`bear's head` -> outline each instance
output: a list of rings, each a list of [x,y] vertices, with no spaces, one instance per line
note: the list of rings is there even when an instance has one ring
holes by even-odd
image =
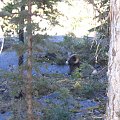
[[[70,70],[69,74],[71,74],[74,70],[80,66],[80,60],[79,55],[75,54],[73,54],[67,59],[66,64],[69,65]]]
[[[70,65],[74,65],[79,63],[80,61],[79,56],[77,54],[73,54],[69,57],[68,58],[66,62],[66,64]]]

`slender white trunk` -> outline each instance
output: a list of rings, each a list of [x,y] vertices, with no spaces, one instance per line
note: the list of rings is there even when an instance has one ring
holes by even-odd
[[[0,54],[1,54],[4,46],[4,37],[2,37],[1,39],[0,37],[1,46],[0,50]]]
[[[0,49],[0,55],[2,51],[4,46],[4,34],[1,27],[0,28],[0,40],[1,44]]]

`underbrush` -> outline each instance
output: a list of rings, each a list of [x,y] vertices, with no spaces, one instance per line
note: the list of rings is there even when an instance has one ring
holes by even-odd
[[[40,116],[41,120],[71,120],[71,116],[72,117],[76,115],[76,113],[81,113],[80,109],[82,105],[81,106],[78,104],[79,100],[84,99],[94,100],[100,102],[100,103],[104,101],[103,98],[106,97],[107,78],[106,75],[107,70],[103,70],[107,65],[106,63],[108,58],[107,57],[106,52],[107,50],[101,45],[100,44],[99,49],[96,53],[97,44],[91,44],[89,40],[85,38],[80,38],[82,39],[77,38],[74,36],[66,36],[64,41],[60,43],[56,43],[54,44],[50,42],[42,40],[39,42],[43,43],[40,48],[38,44],[34,48],[34,53],[38,48],[37,54],[39,53],[41,49],[46,53],[43,55],[44,57],[38,56],[38,59],[33,59],[34,63],[33,66],[37,65],[38,67],[39,63],[47,62],[56,63],[60,65],[65,64],[65,62],[68,56],[68,53],[75,53],[80,55],[80,59],[81,63],[80,67],[74,71],[71,76],[67,75],[68,76],[61,75],[57,73],[53,74],[41,74],[39,69],[37,67],[35,68],[36,72],[33,76],[32,89],[32,95],[34,104],[33,105],[34,110],[33,110],[36,117]],[[24,112],[26,112],[25,91],[26,85],[25,87],[26,81],[26,79],[23,73],[22,69],[28,69],[24,65],[23,68],[21,67],[17,70],[9,72],[8,74],[4,74],[2,78],[6,78],[6,82],[12,103],[11,106],[14,115],[18,117],[16,119],[20,118],[21,114],[25,116]],[[94,115],[93,111],[97,109],[97,110],[102,111],[100,110],[105,111],[105,104],[102,104],[100,107],[94,108],[89,109],[83,117],[79,117],[79,119],[83,120],[84,118],[92,120],[93,118],[88,114],[90,114]],[[51,99],[46,99],[45,102],[48,105],[44,104],[43,107],[39,101],[39,100],[52,94],[58,92],[55,95],[55,101],[49,100]],[[23,93],[23,96],[19,98],[17,97],[20,95],[21,89]],[[96,58],[97,55],[97,62],[98,68],[95,68]],[[97,73],[93,74],[93,70],[97,70]],[[54,55],[53,56],[53,51],[56,51]],[[45,57],[45,56],[47,53],[47,57]],[[91,112],[92,110],[92,113],[88,113]],[[58,103],[55,102],[57,101]],[[15,113],[18,112],[17,114]]]

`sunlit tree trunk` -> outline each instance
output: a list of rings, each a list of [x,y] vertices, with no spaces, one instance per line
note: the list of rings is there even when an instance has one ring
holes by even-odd
[[[0,53],[1,55],[4,45],[4,35],[1,25],[0,28],[0,42],[1,44],[0,49]]]
[[[111,19],[111,38],[110,43],[109,56],[108,73],[108,100],[106,116],[106,120],[120,120],[120,0],[111,0],[110,3],[111,1],[110,5],[111,9],[110,13]]]
[[[27,116],[28,120],[34,120],[32,109],[33,110],[32,106],[33,108],[32,101],[32,30],[28,28],[31,26],[31,0],[28,0],[28,14],[29,14],[27,19],[28,25],[27,31],[28,37],[28,51],[27,66],[28,66],[27,71],[27,78],[26,91],[26,95],[27,109]]]

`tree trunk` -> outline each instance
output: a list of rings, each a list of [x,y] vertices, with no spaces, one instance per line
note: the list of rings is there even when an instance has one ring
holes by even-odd
[[[24,26],[24,18],[21,17],[20,23],[19,26],[20,27],[19,32],[19,42],[20,40],[23,44],[24,42],[24,28],[23,30]],[[20,67],[23,63],[24,59],[24,55],[23,54],[19,56],[18,64]],[[24,5],[21,7],[21,11],[25,10],[25,6]]]
[[[1,55],[4,45],[4,35],[2,27],[0,25],[0,46],[1,44],[0,49],[0,53]]]
[[[24,44],[24,18],[22,17],[20,17],[20,21],[19,26],[20,30],[19,28],[19,40],[23,42]],[[25,10],[25,6],[23,4],[21,7],[21,12]],[[23,2],[23,1],[22,0],[22,2]]]
[[[28,66],[27,71],[27,78],[26,91],[26,95],[27,109],[27,116],[28,120],[34,120],[33,113],[32,109],[33,111],[32,97],[32,30],[27,29],[28,37],[28,51],[27,66]],[[29,26],[31,23],[31,0],[28,0],[28,13],[29,11],[28,19],[27,20]]]
[[[108,73],[108,102],[107,107],[106,120],[120,120],[120,0],[113,0],[109,1],[111,2],[111,7],[110,5],[111,9],[111,38],[110,43],[109,56]]]
[[[19,31],[19,41],[22,41],[23,45],[24,43],[24,31],[25,30],[21,29]],[[24,55],[22,55],[24,54],[20,55],[18,60],[18,64],[20,67],[23,63],[24,59]],[[24,23],[23,22],[23,24],[24,24]],[[21,25],[20,24],[20,26],[21,26]]]

